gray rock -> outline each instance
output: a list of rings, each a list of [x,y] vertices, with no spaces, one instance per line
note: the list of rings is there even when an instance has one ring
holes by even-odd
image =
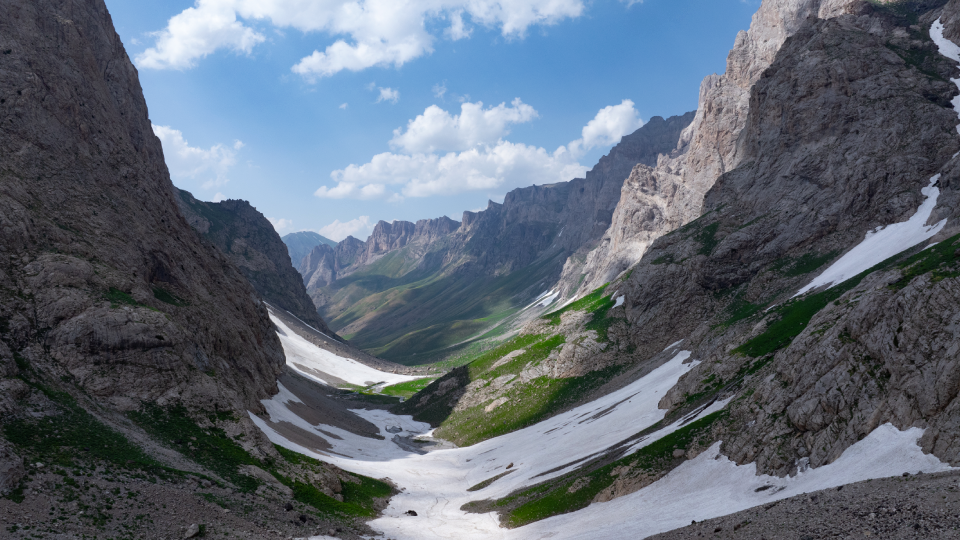
[[[8,321],[4,339],[11,350],[29,359],[36,369],[56,363],[101,403],[125,409],[138,406],[141,401],[178,400],[192,406],[218,406],[225,410],[261,410],[260,400],[270,395],[285,358],[258,294],[232,263],[191,229],[178,209],[159,140],[153,132],[137,75],[102,1],[12,1],[4,3],[4,16],[0,21],[0,47],[10,53],[2,55],[0,154],[3,164],[0,182],[0,240],[7,262],[0,277],[0,320]],[[197,357],[206,358],[207,372],[197,369]]]
[[[200,529],[198,524],[192,524],[186,528],[183,538],[185,539],[197,537],[200,533]]]
[[[14,451],[12,447],[0,439],[0,495],[5,495],[19,486],[26,473],[23,461]]]
[[[227,200],[217,203],[200,201],[184,190],[177,190],[179,207],[192,227],[213,243],[235,264],[264,300],[277,308],[288,311],[306,323],[331,336],[335,335],[317,313],[314,305],[307,293],[300,275],[293,266],[288,248],[270,222],[247,201],[237,200]]]

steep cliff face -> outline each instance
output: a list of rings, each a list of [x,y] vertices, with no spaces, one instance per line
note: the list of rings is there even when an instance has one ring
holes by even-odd
[[[31,365],[71,379],[101,402],[121,408],[135,407],[143,400],[258,410],[260,400],[270,394],[283,361],[282,349],[258,295],[226,257],[200,238],[180,215],[158,140],[153,134],[136,72],[114,30],[102,0],[63,2],[6,2],[0,26],[0,123],[0,248],[3,252],[0,335],[22,366]],[[12,382],[14,399],[29,389]]]
[[[331,326],[363,347],[384,354],[411,356],[417,353],[434,352],[467,339],[511,317],[555,282],[566,259],[572,257],[581,260],[609,227],[626,176],[637,163],[656,164],[658,155],[675,148],[681,132],[693,119],[693,113],[667,119],[655,117],[635,133],[627,136],[581,180],[516,189],[507,194],[502,205],[491,201],[483,212],[464,212],[462,224],[447,218],[410,222],[379,223],[366,243],[349,237],[334,249],[318,246],[299,267],[312,298]]]
[[[193,228],[220,249],[249,281],[264,300],[276,307],[287,311],[320,331],[333,335],[319,315],[307,293],[300,275],[292,266],[288,249],[269,221],[246,201],[228,200],[217,203],[199,201],[186,191],[177,189],[179,208]]]
[[[722,76],[712,75],[703,80],[696,116],[677,146],[661,153],[668,155],[654,164],[647,164],[653,171],[641,167],[631,173],[631,180],[626,183],[611,227],[604,235],[596,250],[588,255],[583,266],[571,260],[566,266],[558,288],[564,297],[582,295],[609,281],[638,261],[653,240],[700,216],[704,196],[720,175],[737,167],[742,161],[737,144],[749,113],[751,88],[770,65],[782,44],[810,17],[830,18],[856,8],[862,3],[856,0],[765,0],[753,18],[750,29],[739,34],[728,57],[726,72]]]

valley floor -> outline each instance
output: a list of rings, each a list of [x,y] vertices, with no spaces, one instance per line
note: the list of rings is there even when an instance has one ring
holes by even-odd
[[[777,501],[788,510],[811,493],[876,478],[949,471],[949,467],[916,446],[923,430],[916,428],[900,431],[886,423],[830,464],[813,470],[798,464],[798,475],[782,478],[757,474],[754,464],[739,466],[720,454],[720,441],[695,457],[691,455],[669,474],[643,489],[607,502],[596,502],[579,511],[558,515],[516,528],[502,528],[497,513],[470,513],[460,508],[468,502],[501,499],[550,478],[575,470],[579,464],[614,448],[632,454],[694,420],[723,409],[728,403],[722,400],[641,438],[636,435],[663,420],[665,412],[658,408],[659,399],[696,363],[677,345],[663,352],[664,362],[654,371],[616,392],[535,425],[464,448],[421,450],[417,439],[429,434],[431,426],[378,409],[350,409],[360,425],[373,426],[382,438],[371,438],[371,433],[319,421],[327,416],[311,393],[325,393],[322,386],[281,387],[280,394],[263,402],[270,418],[250,416],[274,443],[363,475],[389,479],[401,489],[381,516],[368,525],[392,539],[515,539],[642,538],[753,508],[767,508]],[[737,518],[730,517],[715,527],[732,529]],[[957,526],[954,518],[939,521],[937,527],[946,528]],[[705,534],[701,527],[676,534]]]

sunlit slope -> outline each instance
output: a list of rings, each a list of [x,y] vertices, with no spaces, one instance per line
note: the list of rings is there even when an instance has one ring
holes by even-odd
[[[556,279],[563,261],[564,252],[557,249],[546,253],[534,263],[522,269],[501,276],[479,275],[459,271],[458,267],[442,269],[435,267],[408,269],[406,249],[391,253],[361,271],[339,280],[323,290],[332,299],[319,311],[335,331],[350,340],[352,344],[377,356],[404,364],[419,364],[442,357],[454,351],[451,347],[485,334],[526,306]]]

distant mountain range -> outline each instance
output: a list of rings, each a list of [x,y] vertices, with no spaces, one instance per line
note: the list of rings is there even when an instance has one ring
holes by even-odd
[[[608,230],[626,178],[638,163],[656,167],[658,156],[675,150],[682,131],[694,120],[694,112],[666,119],[654,117],[635,133],[625,136],[585,177],[555,184],[525,187],[508,192],[502,205],[491,201],[485,211],[464,212],[461,223],[445,217],[414,222],[379,222],[366,242],[349,236],[334,247],[318,244],[298,265],[309,294],[332,329],[369,353],[400,363],[417,364],[450,355],[496,327],[503,331],[528,314],[523,309],[556,283],[569,260],[583,260]]]
[[[299,265],[303,258],[309,254],[316,246],[325,245],[335,248],[338,242],[329,239],[313,231],[301,231],[288,234],[282,237],[283,241],[287,246],[292,263],[295,267]]]

